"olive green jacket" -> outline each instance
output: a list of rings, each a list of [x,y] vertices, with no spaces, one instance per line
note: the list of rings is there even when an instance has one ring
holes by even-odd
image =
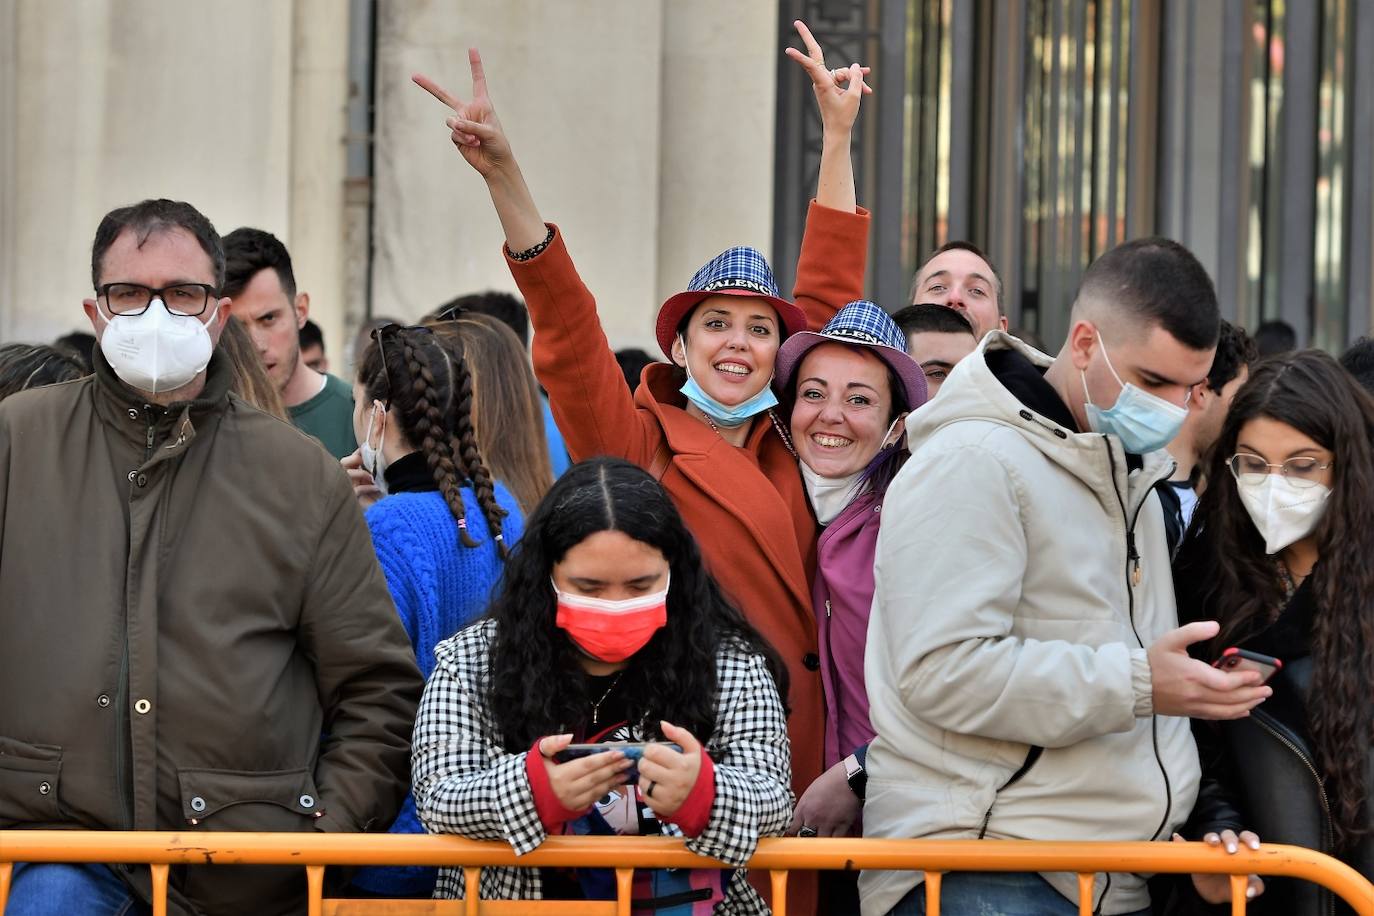
[[[408,791],[410,733],[422,682],[348,481],[337,462],[312,439],[230,394],[228,363],[216,352],[200,399],[163,408],[146,404],[98,355],[94,377],[15,395],[0,405],[0,828],[154,829],[193,832],[206,830],[331,831],[386,830]],[[173,869],[173,913],[292,913],[302,905],[304,869],[201,868]],[[118,869],[135,889],[147,894],[147,868]]]

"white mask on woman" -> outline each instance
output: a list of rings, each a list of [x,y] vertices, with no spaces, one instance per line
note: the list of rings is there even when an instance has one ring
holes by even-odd
[[[378,445],[374,448],[370,442],[373,426],[378,414],[378,406],[375,402],[372,406],[364,439],[360,444],[360,456],[363,468],[373,477],[375,485],[383,496],[387,496],[387,483],[384,475],[387,464],[382,453],[382,445],[385,428],[386,410],[381,411],[382,422],[378,434]]]
[[[1324,514],[1331,491],[1325,485],[1295,486],[1287,477],[1277,474],[1269,474],[1258,484],[1237,483],[1241,500],[1258,531],[1265,540],[1266,553],[1272,555],[1311,534]]]
[[[866,467],[844,477],[824,477],[809,467],[804,461],[800,466],[809,499],[819,523],[823,526],[830,524],[863,490],[860,483]],[[887,447],[887,441],[902,416],[892,421],[883,437],[883,447]]]

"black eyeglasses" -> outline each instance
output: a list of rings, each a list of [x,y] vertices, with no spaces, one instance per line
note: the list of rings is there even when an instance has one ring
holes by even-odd
[[[423,325],[404,326],[394,323],[389,323],[373,329],[370,333],[371,339],[377,343],[387,394],[386,402],[389,408],[392,391],[392,386],[386,359],[383,341],[384,337],[395,338],[405,331],[416,331],[431,335],[435,332],[431,327]]]
[[[97,294],[105,299],[110,313],[115,316],[135,316],[144,313],[155,298],[159,299],[170,314],[181,316],[199,316],[204,312],[211,297],[217,295],[217,289],[209,284],[191,283],[181,283],[158,289],[132,283],[116,282],[97,287]]]

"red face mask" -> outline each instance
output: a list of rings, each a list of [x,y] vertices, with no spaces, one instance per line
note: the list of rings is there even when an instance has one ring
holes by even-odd
[[[661,591],[636,598],[614,601],[564,593],[554,585],[557,602],[556,622],[582,650],[594,658],[609,663],[617,663],[631,657],[648,643],[655,633],[666,624],[666,602],[670,580]]]

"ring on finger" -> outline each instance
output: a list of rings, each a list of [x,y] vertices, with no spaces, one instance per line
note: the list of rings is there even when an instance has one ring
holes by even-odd
[[[652,798],[653,791],[656,786],[656,781],[651,781],[646,789],[644,793],[646,797]]]

